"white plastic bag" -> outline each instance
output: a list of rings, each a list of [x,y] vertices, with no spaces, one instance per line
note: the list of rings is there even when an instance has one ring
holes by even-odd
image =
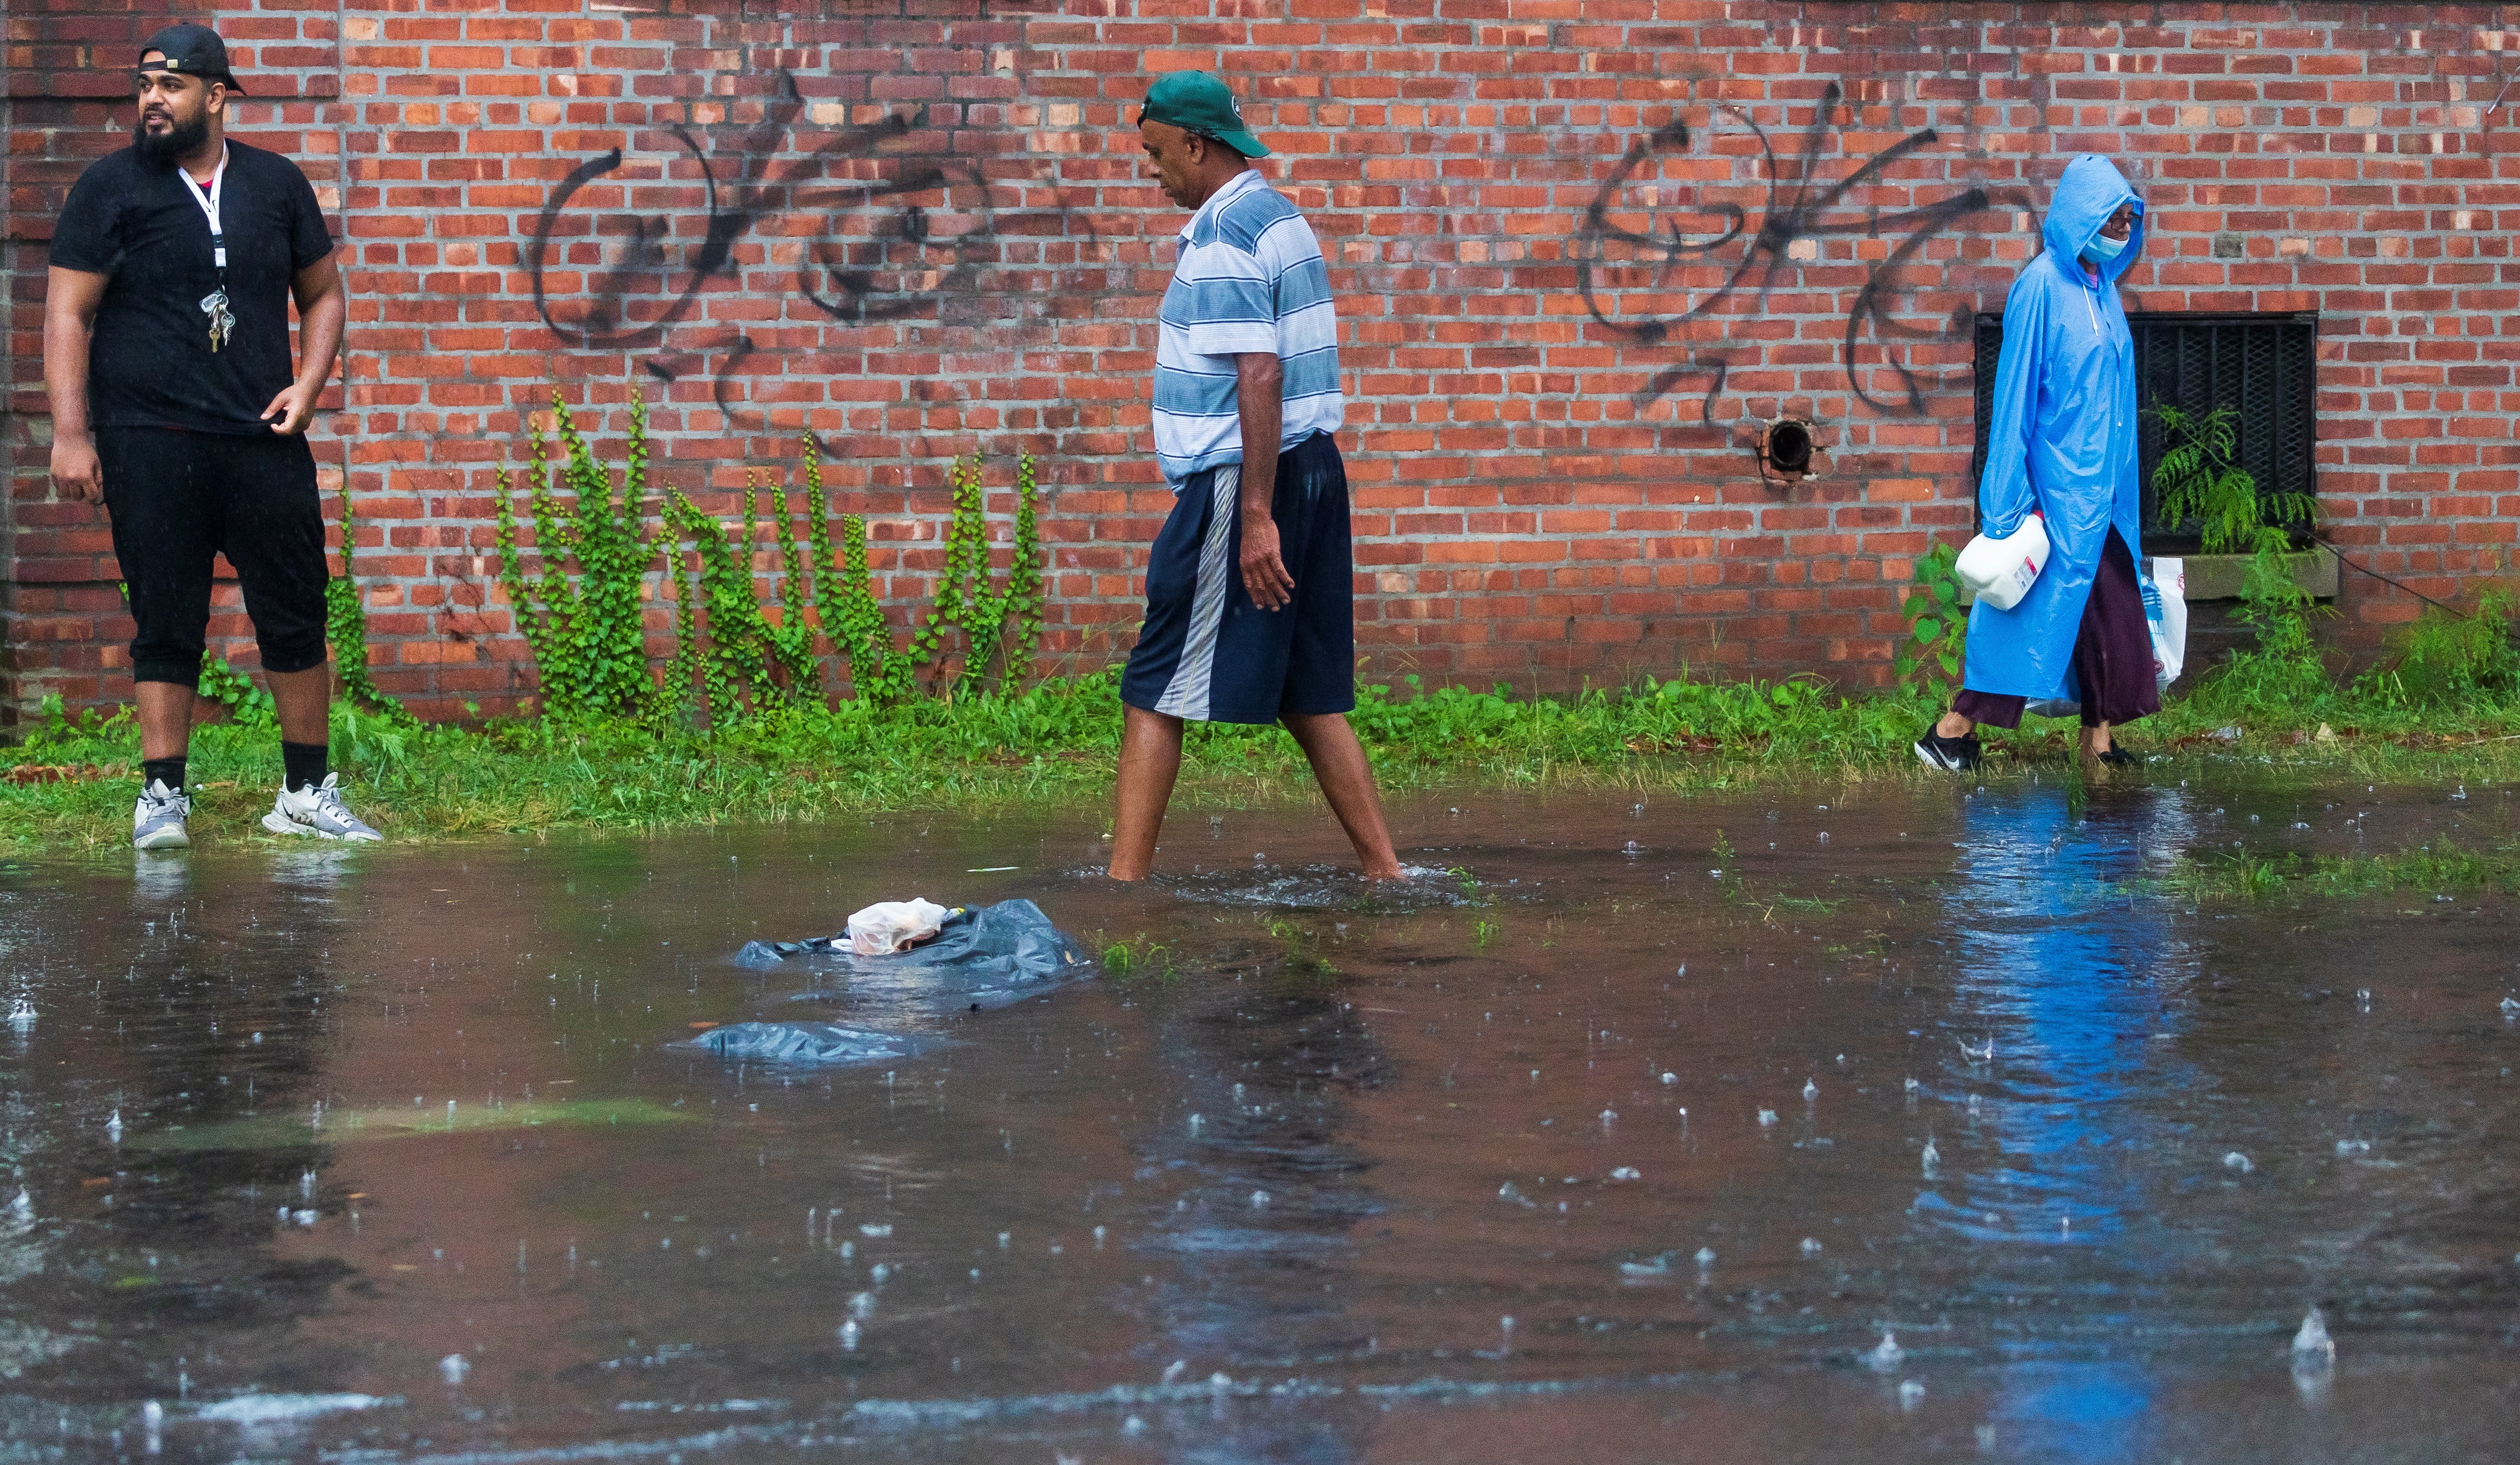
[[[1980,533],[1961,551],[1955,564],[1955,572],[1976,597],[2000,611],[2010,611],[2029,593],[2049,555],[2049,543],[2041,514],[2034,512],[2026,516],[2013,534],[1999,540]]]
[[[918,897],[905,902],[879,902],[855,912],[847,919],[846,930],[852,953],[862,955],[891,954],[935,936],[952,911]]]
[[[2178,679],[2183,667],[2188,613],[2184,597],[2183,558],[2153,556],[2151,581],[2143,588],[2147,618],[2152,638],[2157,686],[2164,690]]]
[[[2140,587],[2152,647],[2157,688],[2164,691],[2178,679],[2183,667],[2187,621],[2182,559],[2156,555],[2151,558],[2151,578]],[[2031,701],[2024,708],[2029,715],[2066,719],[2080,716],[2079,701],[2057,698]]]

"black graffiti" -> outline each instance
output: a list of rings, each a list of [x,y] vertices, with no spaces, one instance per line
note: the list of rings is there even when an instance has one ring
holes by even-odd
[[[588,313],[576,321],[556,317],[548,285],[555,234],[571,203],[586,187],[622,167],[620,148],[580,163],[567,174],[542,208],[524,255],[537,314],[561,340],[578,348],[656,346],[692,311],[710,281],[731,275],[736,244],[759,221],[774,214],[800,213],[839,217],[895,199],[963,188],[985,193],[981,169],[968,158],[884,151],[919,125],[922,116],[894,114],[878,123],[851,126],[805,152],[788,154],[787,141],[805,105],[791,75],[783,71],[779,93],[760,125],[746,130],[723,151],[735,156],[733,176],[722,178],[711,149],[679,121],[665,129],[697,164],[704,194],[705,233],[682,270],[680,289],[666,288],[673,267],[664,255],[671,225],[664,219],[629,211],[629,237],[614,245],[610,259],[587,277]],[[922,207],[914,204],[867,240],[878,245],[888,238],[950,253],[951,262],[911,298],[889,297],[879,273],[850,266],[828,238],[814,240],[794,279],[798,294],[835,321],[860,322],[896,318],[923,310],[933,298],[968,284],[989,227],[983,202],[980,226],[938,244]],[[880,177],[834,181],[825,176],[833,163],[873,159],[883,165]],[[626,318],[631,301],[660,302],[647,319]]]
[[[1688,147],[1692,134],[1676,120],[1631,146],[1588,208],[1576,244],[1579,287],[1592,317],[1601,327],[1642,345],[1661,344],[1686,323],[1705,318],[1747,288],[1762,303],[1797,241],[1829,237],[1896,235],[1900,242],[1869,269],[1845,323],[1842,363],[1854,394],[1878,412],[1895,410],[1872,397],[1855,368],[1858,339],[1868,327],[1883,341],[1888,362],[1902,383],[1911,415],[1926,410],[1917,376],[1899,357],[1893,342],[1952,340],[1967,324],[1958,315],[1949,333],[1912,328],[1890,314],[1898,271],[1956,220],[1989,207],[1990,194],[1976,187],[1914,208],[1886,214],[1873,207],[1861,219],[1828,219],[1850,191],[1874,181],[1889,167],[1940,140],[1932,128],[1912,133],[1870,157],[1834,185],[1816,189],[1820,155],[1842,97],[1832,81],[1803,138],[1798,176],[1787,194],[1769,136],[1755,121],[1743,116],[1763,155],[1768,191],[1754,231],[1745,208],[1730,201],[1691,207],[1690,214],[1721,225],[1712,235],[1692,238],[1672,219],[1668,233],[1624,228],[1610,218],[1622,193],[1645,163]],[[1640,321],[1615,320],[1604,310],[1597,275],[1615,246],[1653,270],[1652,289],[1664,289],[1677,271],[1716,255],[1739,240],[1742,253],[1719,286],[1679,315]],[[1723,356],[1701,354],[1658,372],[1636,396],[1640,407],[1668,394],[1691,377],[1710,377],[1700,415],[1709,426],[1732,363]]]

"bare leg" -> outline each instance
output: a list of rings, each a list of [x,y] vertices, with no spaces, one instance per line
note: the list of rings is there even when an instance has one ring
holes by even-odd
[[[142,755],[144,759],[179,758],[187,755],[196,700],[195,687],[188,685],[151,681],[136,683],[135,695],[142,734]]]
[[[1935,735],[1948,738],[1958,738],[1970,735],[1976,724],[1956,712],[1947,711],[1938,721],[1933,730]]]
[[[2084,757],[2096,760],[2113,749],[2113,738],[2109,725],[2104,723],[2082,729],[2082,753]]]
[[[292,742],[313,744],[329,742],[330,663],[289,674],[264,673],[275,703],[283,739]]]
[[[1115,881],[1137,881],[1148,874],[1169,799],[1177,780],[1182,756],[1184,728],[1183,719],[1128,705],[1125,712],[1123,743],[1118,762],[1113,851],[1107,873]]]
[[[1326,796],[1354,846],[1367,878],[1378,880],[1400,879],[1403,874],[1383,820],[1370,764],[1344,714],[1287,715],[1282,722],[1303,750]]]

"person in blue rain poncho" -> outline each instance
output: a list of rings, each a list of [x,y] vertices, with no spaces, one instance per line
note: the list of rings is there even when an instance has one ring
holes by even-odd
[[[2137,761],[2114,744],[2112,728],[2160,709],[2140,578],[2138,411],[2132,336],[2114,286],[2142,250],[2143,203],[2106,157],[2085,154],[2066,167],[2042,229],[2046,248],[2020,272],[2006,298],[1987,457],[1979,487],[1983,533],[2006,538],[2039,512],[2052,549],[2031,591],[2008,612],[1980,599],[1969,619],[1961,693],[1914,750],[1927,765],[1958,772],[1978,766],[1977,723],[2015,729],[2029,700],[2062,699],[2081,703],[2084,756],[2110,765]]]

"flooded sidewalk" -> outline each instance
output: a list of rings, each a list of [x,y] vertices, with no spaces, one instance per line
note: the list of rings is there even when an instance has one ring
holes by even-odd
[[[1102,881],[1102,813],[906,816],[788,829],[359,851],[253,850],[0,869],[0,928],[12,984],[0,1250],[0,1438],[15,1455],[501,1459],[843,1457],[954,1461],[2430,1461],[2502,1458],[2520,1403],[2520,933],[2504,898],[2458,890],[2196,906],[2149,888],[2180,855],[2386,852],[2443,837],[2482,846],[2520,829],[2508,790],[1907,784],[1669,799],[1452,793],[1394,805],[1394,837],[1419,878],[1377,891],[1337,872],[1346,843],[1319,811],[1177,812],[1148,887]],[[964,907],[1029,898],[1095,958],[1083,979],[986,1004],[737,954],[835,931],[860,905],[914,896]],[[739,1022],[810,1023],[871,1036],[838,1065],[728,1062],[692,1040]]]

